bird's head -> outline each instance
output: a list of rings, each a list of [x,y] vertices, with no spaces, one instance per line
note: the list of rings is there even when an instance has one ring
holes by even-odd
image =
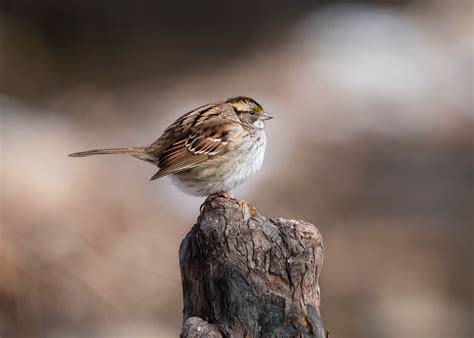
[[[253,99],[248,97],[239,96],[239,97],[230,98],[225,102],[232,106],[235,112],[239,118],[243,123],[251,125],[257,128],[263,128],[263,121],[268,120],[274,117],[268,113],[264,111],[263,107]]]

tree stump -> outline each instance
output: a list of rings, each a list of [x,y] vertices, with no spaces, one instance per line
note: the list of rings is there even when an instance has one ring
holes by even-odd
[[[181,337],[315,337],[322,338],[326,337],[319,310],[320,300],[320,293],[318,281],[323,259],[323,247],[321,234],[314,225],[301,221],[287,220],[279,218],[267,219],[257,212],[255,208],[246,202],[238,200],[226,194],[210,195],[201,207],[201,212],[198,220],[181,244],[180,251],[180,259],[184,304],[184,321]]]

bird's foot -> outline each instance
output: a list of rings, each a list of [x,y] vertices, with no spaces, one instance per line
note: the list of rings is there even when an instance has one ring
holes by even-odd
[[[200,207],[200,211],[201,213],[203,209],[206,204],[213,199],[217,197],[219,197],[227,199],[232,199],[236,200],[238,199],[228,192],[222,191],[221,191],[222,192],[217,192],[212,194],[208,196]]]
[[[220,192],[216,192],[218,193],[213,194],[210,196],[209,197],[213,196],[220,197],[228,199],[235,199],[237,198],[228,192],[222,191]]]
[[[242,211],[243,210],[247,210],[251,213],[249,214],[254,214],[258,211],[257,210],[249,201],[245,200],[239,200],[238,203]]]

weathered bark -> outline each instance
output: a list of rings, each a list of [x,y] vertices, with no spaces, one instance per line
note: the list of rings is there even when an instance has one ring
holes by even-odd
[[[184,323],[182,337],[228,336],[235,337],[326,337],[319,311],[320,297],[318,280],[323,258],[323,248],[321,235],[314,225],[301,221],[287,220],[279,218],[267,219],[246,202],[222,194],[210,196],[204,203],[197,222],[183,241],[180,248],[180,263],[182,279],[184,303]]]

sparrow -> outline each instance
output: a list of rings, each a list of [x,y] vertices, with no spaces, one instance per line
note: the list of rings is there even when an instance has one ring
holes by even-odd
[[[264,157],[266,145],[266,138],[264,130],[264,121],[274,118],[269,113],[265,112],[261,105],[249,97],[239,96],[222,101],[201,106],[185,114],[172,123],[156,141],[149,145],[139,147],[89,150],[70,154],[71,157],[83,157],[102,154],[121,155],[125,154],[151,163],[157,166],[159,170],[149,180],[154,180],[169,175],[181,190],[194,196],[206,196],[217,193],[227,193],[261,168]]]

